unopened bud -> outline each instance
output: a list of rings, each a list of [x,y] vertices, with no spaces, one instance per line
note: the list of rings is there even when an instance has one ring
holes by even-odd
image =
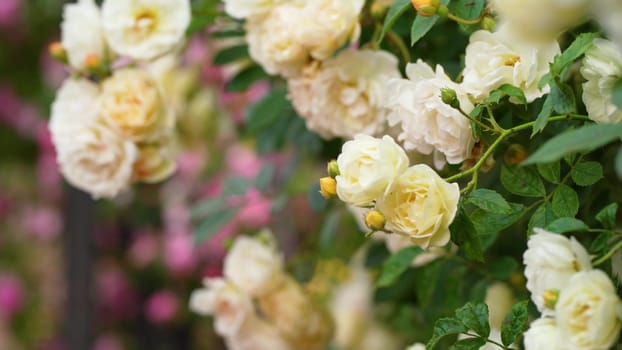
[[[424,16],[433,16],[437,14],[440,4],[440,0],[411,0],[412,4],[419,15]]]
[[[496,22],[494,18],[490,16],[486,16],[482,19],[481,24],[482,29],[493,32],[496,26]]]
[[[370,8],[370,12],[373,18],[377,20],[382,20],[384,17],[389,7],[386,1],[381,0],[377,0],[372,3],[372,4]]]
[[[441,98],[443,102],[449,105],[454,108],[459,109],[460,107],[460,103],[457,97],[456,91],[450,88],[442,88],[441,91]]]
[[[512,144],[507,149],[505,154],[504,159],[507,164],[518,164],[524,161],[529,156],[523,145],[517,144]]]
[[[54,42],[49,45],[48,49],[51,56],[55,59],[65,64],[69,63],[68,62],[67,52],[60,42]]]
[[[336,181],[334,178],[330,177],[324,177],[320,179],[320,192],[325,199],[330,199],[336,196]]]
[[[557,289],[550,289],[552,290],[547,290],[543,295],[544,305],[549,309],[554,310],[557,302],[559,298],[560,291]]]
[[[375,231],[384,230],[385,222],[386,224],[386,219],[384,215],[380,212],[377,210],[373,210],[369,212],[368,212],[365,217],[365,222],[367,226],[371,229]]]
[[[84,61],[84,66],[89,70],[96,70],[100,69],[102,65],[102,61],[101,60],[97,55],[93,54],[88,54],[90,55],[87,55]]]
[[[328,163],[327,167],[327,171],[328,175],[332,178],[334,178],[339,175],[340,175],[340,173],[337,161],[336,160],[332,160]]]

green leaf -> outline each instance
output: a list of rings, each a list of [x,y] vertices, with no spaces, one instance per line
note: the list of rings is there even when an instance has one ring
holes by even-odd
[[[233,219],[238,212],[239,208],[225,208],[215,212],[214,212],[206,216],[199,224],[196,229],[195,238],[195,244],[200,244],[215,234],[226,224]]]
[[[522,217],[524,209],[523,204],[510,203],[512,210],[512,214],[499,214],[487,212],[481,209],[477,209],[471,213],[470,217],[477,231],[481,236],[497,234],[497,233],[510,226]]]
[[[218,52],[214,58],[213,63],[216,65],[223,65],[231,63],[247,57],[249,56],[248,51],[248,45],[240,45],[226,48]]]
[[[609,248],[609,242],[613,235],[612,231],[607,231],[599,234],[591,243],[589,251],[594,255],[603,255]]]
[[[619,140],[622,136],[622,123],[617,124],[590,124],[577,129],[566,131],[548,141],[542,146],[525,161],[523,165],[552,162],[561,158],[566,154],[578,152],[588,152],[593,150],[615,140]]]
[[[453,0],[449,7],[450,12],[461,18],[470,20],[479,18],[483,9],[486,3],[486,0]]]
[[[245,194],[252,185],[250,181],[246,178],[237,176],[227,177],[224,182],[222,192],[225,197],[234,196],[239,196]]]
[[[462,339],[458,341],[450,347],[450,350],[478,350],[488,342],[485,338],[478,337],[474,337],[476,338],[472,338]]]
[[[614,84],[612,90],[612,103],[618,107],[620,109],[622,109],[622,78],[619,78]]]
[[[578,219],[569,217],[563,217],[558,219],[557,219],[552,222],[546,226],[546,229],[552,232],[561,233],[581,231],[587,231],[589,228],[584,222]]]
[[[393,284],[399,277],[403,273],[410,267],[414,258],[423,251],[418,247],[413,246],[405,248],[390,256],[383,265],[382,271],[377,282],[377,287],[387,287]]]
[[[553,100],[550,94],[546,98],[543,105],[541,110],[538,115],[533,128],[531,136],[532,137],[543,130],[546,126],[548,124],[548,120],[553,110]]]
[[[600,180],[603,176],[603,170],[602,166],[599,162],[591,161],[587,161],[585,162],[581,162],[577,164],[572,168],[570,173],[571,177],[576,184],[582,186],[589,186],[594,184]]]
[[[252,65],[238,72],[225,86],[225,90],[231,92],[241,92],[245,91],[254,83],[259,80],[264,79],[269,77],[267,73],[263,69],[257,65]]]
[[[396,0],[388,11],[385,18],[382,31],[378,39],[378,44],[382,41],[385,35],[393,26],[398,18],[408,10],[412,5],[410,0]]]
[[[436,321],[433,330],[433,334],[431,339],[426,345],[426,349],[432,350],[439,340],[446,336],[451,335],[463,333],[469,331],[460,321],[455,318],[451,317],[441,318]]]
[[[605,228],[610,229],[614,229],[616,226],[616,218],[618,207],[618,203],[611,203],[602,209],[596,214],[596,218]]]
[[[509,278],[513,272],[517,270],[518,266],[519,266],[515,259],[509,256],[504,256],[494,262],[491,266],[490,271],[492,275],[496,278],[500,280],[505,280]]]
[[[255,180],[255,186],[258,190],[263,192],[267,191],[273,179],[275,172],[275,166],[270,163],[266,163],[261,169]]]
[[[552,200],[552,207],[553,211],[557,216],[562,217],[574,217],[578,213],[579,205],[579,199],[577,193],[570,187],[566,185],[562,184],[557,187],[553,193]]]
[[[250,133],[255,134],[261,130],[272,127],[276,120],[290,107],[290,103],[287,99],[287,92],[286,88],[282,87],[273,90],[268,94],[249,108],[245,119],[246,123],[245,126]]]
[[[517,339],[528,327],[528,301],[526,300],[515,304],[506,316],[502,324],[501,333],[501,338],[502,342],[505,346],[509,346],[514,343]]]
[[[225,205],[225,200],[221,196],[217,198],[212,198],[201,202],[194,207],[191,212],[191,217],[195,219],[211,213],[222,209]]]
[[[467,198],[468,202],[480,208],[489,212],[507,214],[512,213],[512,209],[508,203],[500,194],[493,190],[487,189],[477,189],[470,194]]]
[[[576,111],[576,102],[574,93],[572,89],[569,85],[555,82],[556,81],[551,81],[551,88],[550,95],[552,102],[552,107],[554,111],[560,114],[567,114],[572,113]]]
[[[415,283],[415,290],[419,304],[422,306],[427,306],[432,299],[441,274],[441,263],[438,261],[435,261],[415,269],[415,281],[425,281],[425,283]]]
[[[531,235],[533,231],[533,228],[538,227],[542,228],[546,227],[555,220],[557,219],[549,203],[542,203],[536,210],[530,219],[528,225],[528,235]]]
[[[622,179],[622,147],[620,147],[615,157],[614,164],[614,169],[618,178],[618,179]]]
[[[502,98],[506,97],[510,97],[510,102],[517,104],[517,101],[523,104],[527,103],[526,97],[521,89],[517,87],[510,84],[503,84],[498,88],[491,92],[489,96],[482,102],[485,104],[498,104]]]
[[[489,336],[490,332],[488,306],[484,303],[475,303],[469,302],[455,312],[455,317],[469,329],[475,331],[479,335],[486,338]]]
[[[511,193],[526,197],[542,197],[546,195],[544,184],[540,176],[531,168],[514,165],[506,165],[502,165],[500,179],[504,187]]]
[[[423,16],[417,15],[412,25],[411,30],[411,46],[418,42],[421,38],[425,36],[434,25],[438,21],[439,17],[438,15],[432,16]]]
[[[335,210],[330,212],[323,221],[323,224],[319,234],[319,244],[321,252],[324,253],[328,251],[332,247],[334,240],[335,235],[337,231],[338,226],[340,217],[340,212]]]
[[[548,163],[537,163],[537,169],[540,175],[546,180],[553,183],[559,183],[560,179],[560,171],[561,166],[559,161]]]
[[[559,76],[565,68],[577,59],[587,51],[592,45],[593,39],[601,35],[598,33],[583,33],[577,37],[569,47],[561,54],[555,57],[553,64],[551,66],[551,74],[555,76]]]
[[[483,262],[484,258],[480,240],[478,236],[475,227],[461,205],[453,222],[450,226],[451,240],[462,249],[463,249],[467,257],[474,260]]]

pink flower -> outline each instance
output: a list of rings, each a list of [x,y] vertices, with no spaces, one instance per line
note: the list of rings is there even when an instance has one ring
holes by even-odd
[[[132,264],[138,268],[144,268],[157,258],[159,250],[159,242],[153,233],[148,230],[142,230],[142,232],[137,233],[128,251],[129,259]]]
[[[145,312],[147,319],[153,323],[159,324],[168,323],[174,320],[174,319],[179,307],[179,302],[177,297],[173,292],[166,290],[162,290],[152,295],[147,301],[145,308]]]
[[[2,273],[0,276],[0,318],[5,319],[9,319],[22,309],[24,302],[24,289],[21,280],[15,275],[8,273]]]
[[[183,152],[178,156],[177,160],[177,164],[178,172],[179,176],[186,178],[193,178],[197,176],[205,166],[206,155],[202,153],[204,152],[188,150]]]
[[[186,275],[192,273],[196,265],[196,260],[192,235],[185,233],[169,233],[165,239],[164,246],[164,251],[163,253],[165,266],[174,274],[182,274]]]
[[[58,236],[62,227],[62,218],[60,213],[56,208],[44,207],[25,207],[21,216],[21,222],[24,232],[40,239],[49,240]]]
[[[5,29],[10,29],[15,27],[19,24],[21,20],[22,6],[22,0],[2,0],[0,3],[0,28]]]
[[[102,335],[96,339],[92,347],[92,350],[122,350],[124,349],[122,341],[117,336],[113,335]]]
[[[246,193],[244,203],[245,203],[239,212],[237,218],[241,224],[247,227],[256,229],[264,227],[269,223],[271,215],[272,205],[271,201],[265,197],[257,190],[253,188]]]
[[[250,148],[239,144],[235,144],[226,151],[226,163],[228,170],[236,176],[246,177],[251,179],[256,177],[261,169],[262,165],[262,160],[257,157],[254,151]]]
[[[96,283],[96,292],[98,311],[102,318],[112,321],[117,320],[132,319],[136,313],[137,297],[134,291],[131,287],[126,277],[118,266],[108,266],[97,274]]]

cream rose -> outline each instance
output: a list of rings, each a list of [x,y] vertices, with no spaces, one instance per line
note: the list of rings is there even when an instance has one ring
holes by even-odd
[[[352,205],[363,206],[371,203],[383,194],[387,188],[408,166],[408,158],[402,148],[398,146],[390,136],[385,136],[381,139],[365,135],[356,135],[354,139],[347,142],[343,145],[341,154],[337,158],[340,175],[336,177],[338,195],[341,200]]]
[[[621,328],[622,304],[617,295],[615,287],[609,278],[603,271],[596,270],[578,272],[570,278],[566,287],[562,289],[556,306],[556,318],[563,349],[608,349],[617,341]]]
[[[622,77],[622,53],[612,42],[604,39],[595,39],[591,48],[586,52],[580,72],[587,80],[583,85],[583,93],[582,97],[588,113],[589,118],[598,123],[617,123],[622,122],[622,110],[618,108],[612,102],[612,89],[614,84],[618,78]]]
[[[250,237],[240,236],[236,240],[224,261],[224,276],[238,287],[242,291],[252,296],[258,296],[266,294],[279,287],[285,277],[283,269],[283,260],[282,255],[277,252],[273,242],[262,242],[259,238],[255,239]]]
[[[282,336],[274,325],[258,317],[252,317],[245,322],[239,332],[234,335],[225,339],[227,349],[232,350],[261,350],[265,349],[274,350],[288,350],[297,349],[297,347]]]
[[[125,138],[134,141],[145,141],[169,132],[172,128],[171,122],[173,118],[169,110],[165,108],[157,84],[145,70],[128,68],[116,71],[113,75],[102,83],[102,93],[101,102],[102,116],[107,124]]]
[[[511,36],[509,30],[503,28],[493,33],[483,30],[477,31],[471,35],[466,51],[464,77],[462,85],[466,91],[473,95],[478,101],[488,96],[490,92],[504,84],[511,84],[521,89],[524,93],[529,103],[548,92],[550,88],[547,86],[540,90],[538,84],[541,78],[549,72],[549,64],[560,51],[559,44],[554,40],[544,43],[528,43]]]
[[[274,8],[267,15],[248,18],[245,25],[246,33],[246,40],[249,46],[249,53],[252,59],[259,63],[269,74],[279,74],[286,77],[298,75],[308,60],[308,51],[299,39],[297,33],[299,26],[307,15],[304,10],[304,3],[296,2],[288,2]]]
[[[470,157],[474,141],[469,120],[458,110],[443,102],[441,98],[441,89],[449,88],[455,91],[462,110],[469,114],[474,108],[468,96],[459,85],[455,83],[444,73],[443,69],[439,64],[435,72],[423,61],[419,60],[413,64],[408,64],[406,72],[409,79],[391,79],[387,85],[388,97],[386,106],[390,111],[388,119],[390,125],[395,126],[399,124],[400,132],[398,139],[404,143],[404,147],[408,150],[413,150],[428,155],[434,153],[435,164],[436,168],[442,168],[446,161],[452,164],[458,164]]]
[[[225,10],[226,13],[235,18],[246,18],[253,16],[263,15],[269,12],[274,8],[280,4],[286,2],[286,0],[224,0]]]
[[[458,184],[445,182],[435,171],[425,164],[418,164],[411,167],[398,176],[382,197],[377,200],[376,208],[386,216],[386,230],[409,237],[414,244],[425,249],[429,246],[443,246],[449,242],[450,236],[449,227],[455,216],[460,195]]]
[[[173,174],[176,169],[176,165],[171,145],[165,143],[161,144],[155,143],[150,144],[142,144],[138,145],[138,157],[133,167],[134,171],[134,179],[148,183],[155,183],[163,180]]]
[[[592,269],[590,258],[584,247],[573,238],[569,239],[562,235],[549,232],[539,228],[535,228],[527,243],[528,248],[523,255],[523,261],[525,265],[525,275],[527,279],[526,287],[531,293],[532,300],[540,312],[546,315],[552,314],[552,310],[548,309],[545,304],[544,293],[550,290],[562,290],[574,274],[580,271]]]
[[[622,17],[622,2],[615,0],[595,0],[590,2],[590,9],[596,20],[603,28],[608,37],[614,42],[619,50],[622,50],[622,26],[619,19]]]
[[[237,336],[245,322],[256,317],[254,307],[250,298],[232,284],[221,278],[214,279],[206,279],[204,282],[205,288],[199,289],[192,292],[190,299],[190,309],[197,313],[205,316],[210,315],[214,317],[214,326],[217,333],[222,336],[227,337]]]
[[[531,323],[530,327],[524,334],[524,344],[526,350],[546,350],[561,349],[559,330],[553,318],[543,317]]]
[[[110,46],[118,54],[140,60],[150,60],[168,52],[181,44],[191,19],[190,0],[104,0],[102,7],[102,18],[104,32]]]
[[[350,138],[359,133],[371,135],[381,134],[386,128],[386,120],[387,110],[384,106],[384,101],[386,97],[385,84],[387,80],[400,77],[397,58],[388,52],[367,50],[344,50],[337,56],[319,64],[315,63],[305,68],[302,76],[288,80],[291,101],[298,112],[306,121],[307,127],[327,139],[337,137]]]
[[[93,55],[102,60],[105,55],[106,45],[102,31],[100,10],[93,0],[80,0],[76,3],[66,4],[63,9],[63,20],[61,24],[61,43],[67,52],[68,59],[71,66],[77,69],[85,69],[87,57]]]
[[[97,126],[101,121],[99,108],[100,90],[97,85],[85,79],[74,79],[70,78],[64,81],[57,94],[51,108],[51,117],[49,123],[49,127],[55,144],[67,142],[71,143],[73,135],[90,126]]]

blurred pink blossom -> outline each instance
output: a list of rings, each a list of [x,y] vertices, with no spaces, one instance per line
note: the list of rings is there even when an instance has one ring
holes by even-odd
[[[147,300],[145,307],[145,312],[147,319],[153,323],[160,324],[168,323],[174,320],[176,314],[179,308],[179,301],[176,295],[172,292],[168,290],[163,290],[155,293]]]
[[[226,154],[226,162],[227,168],[234,176],[240,176],[252,179],[256,177],[261,169],[263,164],[262,160],[258,158],[253,149],[250,148],[241,144],[236,144],[227,149]]]
[[[137,268],[144,268],[152,262],[158,257],[159,249],[159,242],[153,233],[148,230],[142,230],[137,233],[132,242],[128,252],[130,262]]]
[[[10,273],[0,273],[0,318],[5,319],[9,319],[22,309],[24,302],[24,290],[22,282],[17,276]]]
[[[36,107],[19,99],[19,97],[15,94],[11,88],[4,86],[0,86],[0,121],[12,128],[20,135],[31,139],[35,139],[40,129],[46,127],[44,120],[41,117]]]
[[[60,234],[62,227],[62,219],[61,214],[56,208],[46,207],[40,207],[26,206],[21,213],[21,224],[24,232],[40,239],[47,240],[53,239]]]
[[[223,90],[220,96],[220,103],[230,111],[234,122],[239,123],[243,123],[244,113],[248,106],[262,98],[270,89],[269,82],[261,80],[251,85],[248,90],[242,93],[232,92],[227,92]]]
[[[269,223],[271,214],[272,204],[270,200],[262,195],[258,190],[252,188],[245,194],[244,204],[238,213],[237,218],[242,225],[247,227],[256,229],[264,227]]]
[[[211,51],[203,35],[198,34],[191,37],[188,43],[187,48],[184,54],[183,59],[184,64],[201,64],[206,63],[210,56]]]
[[[137,297],[130,285],[126,277],[118,266],[109,266],[98,272],[96,279],[96,292],[98,311],[100,317],[110,320],[121,320],[130,319],[134,317],[137,311]]]
[[[60,62],[51,57],[48,50],[46,45],[46,48],[42,51],[40,61],[40,69],[42,73],[43,78],[46,84],[51,88],[56,89],[60,87],[62,83],[68,76],[68,71],[66,66]]]
[[[124,349],[122,341],[116,335],[103,335],[97,338],[93,344],[92,350],[122,350]]]
[[[192,273],[196,265],[196,259],[194,249],[193,238],[191,234],[181,233],[169,233],[164,240],[163,255],[165,266],[174,274],[179,274],[186,275]]]
[[[22,0],[2,0],[0,3],[0,28],[5,29],[10,29],[14,28],[19,25],[21,21],[22,7]]]
[[[186,150],[181,153],[177,158],[177,162],[178,172],[179,176],[185,178],[195,178],[201,171],[205,165],[206,156],[203,152],[190,150]]]

